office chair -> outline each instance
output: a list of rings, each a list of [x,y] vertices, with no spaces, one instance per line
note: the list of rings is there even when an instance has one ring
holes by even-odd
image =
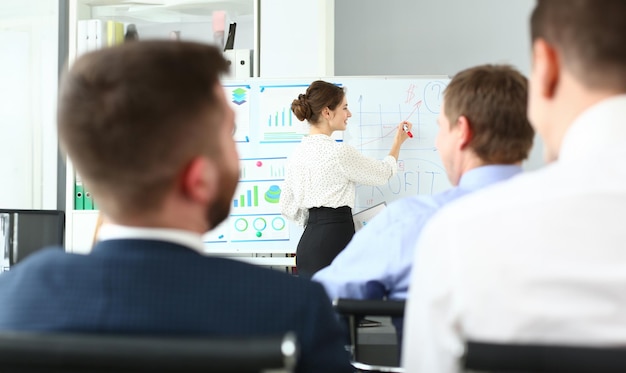
[[[463,361],[463,366],[467,371],[476,372],[490,372],[559,373],[563,372],[574,373],[609,373],[626,372],[626,347],[600,347],[564,345],[517,344],[490,343],[475,341],[467,341]]]
[[[0,332],[0,371],[12,373],[37,372],[58,373],[96,373],[113,372],[117,373],[144,372],[158,373],[167,372],[241,372],[246,373],[271,371],[276,372],[292,372],[296,364],[298,351],[296,337],[292,332],[282,336],[262,337],[227,337],[223,336],[203,337],[158,337],[103,334],[10,332]]]
[[[366,316],[388,316],[400,320],[404,317],[405,301],[395,300],[369,299],[352,299],[340,298],[333,301],[333,306],[336,312],[346,318],[348,326],[350,343],[348,348],[352,358],[352,366],[360,372],[404,372],[403,368],[397,367],[366,364],[359,361],[358,346],[358,333],[359,321]],[[396,327],[396,333],[402,333],[397,327],[402,324],[394,323]],[[401,338],[398,338],[398,348],[401,348]]]

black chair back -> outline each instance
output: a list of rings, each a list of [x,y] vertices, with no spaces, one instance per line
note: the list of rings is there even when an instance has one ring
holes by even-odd
[[[143,372],[159,373],[164,372],[251,372],[292,372],[296,364],[298,351],[297,342],[294,333],[272,337],[158,337],[98,334],[33,333],[29,332],[0,332],[0,371],[13,373],[36,372],[58,373]]]
[[[469,341],[466,345],[466,349],[463,361],[464,369],[473,372],[506,372],[543,373],[551,372],[556,373],[566,372],[571,373],[611,373],[626,372],[626,348],[612,347],[604,347],[522,344],[489,343],[474,341]]]
[[[350,343],[349,348],[353,360],[352,364],[359,372],[402,372],[403,368],[386,366],[377,366],[365,364],[359,361],[358,344],[359,346],[358,333],[359,321],[368,316],[390,316],[396,330],[398,352],[402,347],[402,323],[404,315],[405,305],[405,300],[361,299],[353,299],[341,298],[333,300],[333,307],[338,314],[346,318],[348,327]]]

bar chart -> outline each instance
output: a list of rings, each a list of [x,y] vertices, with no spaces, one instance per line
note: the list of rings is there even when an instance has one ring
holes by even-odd
[[[271,180],[282,181],[285,175],[285,166],[287,158],[285,157],[279,157],[275,158],[264,158],[242,159],[240,161],[240,181],[248,181],[263,180],[267,181]]]
[[[307,134],[309,130],[309,126],[307,122],[300,122],[292,113],[290,104],[297,96],[305,91],[308,85],[297,84],[295,85],[287,85],[265,86],[261,87],[260,103],[262,123],[261,124],[261,143],[299,142],[303,136]]]

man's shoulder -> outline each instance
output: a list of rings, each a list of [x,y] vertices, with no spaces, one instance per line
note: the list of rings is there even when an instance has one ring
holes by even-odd
[[[431,212],[439,208],[439,204],[437,195],[413,195],[396,200],[388,204],[387,206],[378,216],[384,217],[389,222],[398,222],[405,221],[413,216]]]
[[[516,212],[521,207],[538,201],[544,198],[543,192],[549,192],[545,188],[546,182],[550,177],[550,172],[546,168],[521,174],[513,178],[495,183],[457,198],[442,206],[436,217],[435,221],[445,220],[474,221],[480,217],[481,221],[486,217],[497,219],[503,214]]]
[[[65,263],[70,263],[76,260],[79,260],[86,257],[84,255],[74,254],[66,252],[64,248],[59,246],[48,246],[30,254],[16,265],[16,269],[24,267],[34,268],[35,267],[43,267],[63,265]]]
[[[8,272],[4,273],[0,277],[0,281],[7,281],[4,283],[20,284],[24,283],[33,284],[41,283],[54,276],[55,280],[59,280],[66,273],[76,274],[84,270],[86,255],[74,254],[65,252],[63,247],[52,246],[43,248],[29,255],[16,264],[12,266]]]

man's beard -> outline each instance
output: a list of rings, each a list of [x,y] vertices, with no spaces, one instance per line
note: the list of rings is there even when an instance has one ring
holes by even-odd
[[[213,205],[208,207],[207,214],[207,219],[211,229],[213,229],[222,222],[229,216],[230,209],[235,191],[238,183],[239,171],[233,172],[224,167],[220,171],[220,180],[221,180],[218,192],[218,196]]]

